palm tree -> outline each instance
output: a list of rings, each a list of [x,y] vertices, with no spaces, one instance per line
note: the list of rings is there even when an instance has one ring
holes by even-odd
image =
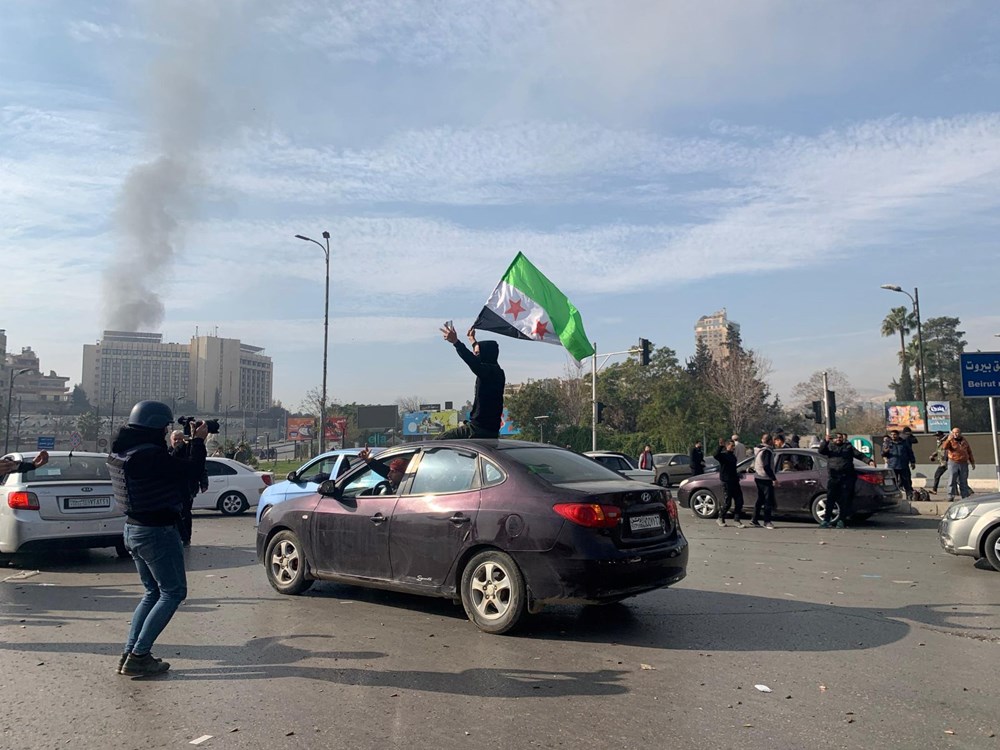
[[[899,356],[901,364],[901,376],[899,380],[899,385],[903,392],[896,395],[903,400],[912,400],[912,381],[907,364],[907,350],[905,337],[909,334],[916,324],[915,315],[904,306],[893,307],[882,323],[881,334],[886,337],[898,334],[900,335],[900,349]]]

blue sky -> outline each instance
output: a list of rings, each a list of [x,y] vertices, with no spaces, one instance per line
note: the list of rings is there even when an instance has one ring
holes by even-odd
[[[991,2],[892,2],[508,0],[293,2],[71,2],[4,0],[0,36],[0,240],[5,267],[1,322],[12,350],[32,345],[45,367],[80,381],[82,346],[125,319],[176,342],[212,330],[265,348],[275,364],[275,397],[294,409],[321,378],[324,255],[293,235],[332,233],[329,394],[336,400],[390,403],[401,397],[462,402],[472,395],[472,376],[439,337],[441,320],[470,324],[515,254],[521,250],[574,301],[600,351],[625,350],[642,336],[690,357],[696,318],[725,306],[742,327],[744,342],[772,362],[771,387],[782,396],[816,370],[837,366],[862,393],[879,394],[897,373],[896,340],[879,336],[881,318],[906,297],[878,289],[885,282],[920,291],[922,317],[958,316],[972,349],[1000,349],[998,221],[1000,204],[1000,6]],[[572,363],[558,347],[501,339],[501,360],[509,381],[564,375]]]

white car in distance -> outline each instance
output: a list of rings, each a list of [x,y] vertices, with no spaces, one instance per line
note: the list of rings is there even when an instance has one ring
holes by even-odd
[[[206,471],[208,482],[208,491],[197,493],[192,506],[194,510],[205,509],[217,510],[227,516],[243,514],[249,507],[257,505],[264,490],[273,483],[273,476],[271,472],[258,471],[235,460],[218,457],[206,458]]]

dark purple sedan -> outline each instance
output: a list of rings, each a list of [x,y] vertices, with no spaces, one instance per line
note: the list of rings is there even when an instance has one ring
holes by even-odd
[[[377,460],[405,471],[397,488],[363,463],[335,481],[323,482],[319,492],[269,507],[261,518],[257,532],[257,554],[274,589],[284,594],[300,594],[318,579],[461,600],[468,617],[484,632],[503,633],[514,627],[527,612],[537,612],[546,603],[608,603],[674,584],[685,577],[689,545],[681,530],[676,507],[667,489],[626,479],[582,455],[552,446],[509,440],[415,442],[380,453]]]

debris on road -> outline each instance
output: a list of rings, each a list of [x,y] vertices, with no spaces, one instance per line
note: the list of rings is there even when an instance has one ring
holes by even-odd
[[[206,742],[214,736],[208,734],[199,737],[189,742],[189,744],[196,745],[200,745]]]
[[[753,686],[759,691],[765,693],[769,693],[773,691],[766,685],[761,684],[757,684]]]

